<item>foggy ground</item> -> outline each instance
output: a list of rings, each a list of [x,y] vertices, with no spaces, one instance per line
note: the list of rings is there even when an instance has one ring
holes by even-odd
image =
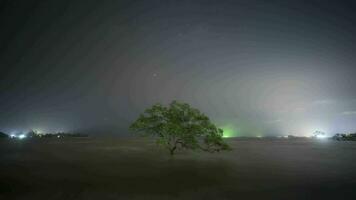
[[[31,140],[33,141],[0,140],[0,199],[133,199],[324,199],[356,199],[356,142],[317,141],[307,140],[242,140],[230,139],[229,142],[234,151],[217,154],[210,154],[198,152],[180,152],[173,159],[164,151],[156,147],[154,141],[138,138],[86,138]]]

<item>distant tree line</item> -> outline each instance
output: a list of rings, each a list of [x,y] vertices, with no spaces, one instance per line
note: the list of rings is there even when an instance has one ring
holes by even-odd
[[[331,138],[338,141],[356,141],[356,133],[345,134],[337,133],[339,134],[336,134]]]
[[[75,133],[58,132],[56,133],[39,133],[33,130],[30,130],[30,131],[24,134],[20,134],[26,136],[26,138],[56,138],[73,137],[88,137],[88,135],[87,134]],[[10,135],[3,132],[0,132],[0,138],[5,138],[16,137],[19,135]]]
[[[69,137],[88,137],[88,135],[87,134],[75,133],[67,133],[63,132],[51,133],[39,133],[35,131],[31,130],[31,131],[27,133],[27,137],[34,138],[53,138],[58,137],[56,138]]]

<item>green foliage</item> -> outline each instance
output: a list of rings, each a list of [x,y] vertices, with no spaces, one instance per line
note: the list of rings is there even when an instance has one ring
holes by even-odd
[[[0,138],[8,138],[9,137],[6,133],[0,132]]]
[[[177,149],[199,149],[210,152],[217,152],[230,149],[228,145],[223,140],[223,130],[218,128],[213,124],[211,123],[209,118],[197,109],[191,107],[185,103],[180,103],[176,101],[172,101],[167,108],[160,104],[155,104],[150,108],[146,109],[144,113],[140,115],[138,119],[130,126],[130,130],[142,133],[144,135],[153,136],[157,136],[157,143],[162,146],[168,149],[172,156]]]
[[[341,134],[339,133],[335,135],[332,138],[332,139],[340,141],[356,141],[356,133],[345,134]]]

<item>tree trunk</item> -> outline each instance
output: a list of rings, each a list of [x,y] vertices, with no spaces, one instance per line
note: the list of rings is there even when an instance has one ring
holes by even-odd
[[[170,149],[170,155],[173,156],[174,154],[175,149],[176,151],[176,146],[174,146],[174,147]]]

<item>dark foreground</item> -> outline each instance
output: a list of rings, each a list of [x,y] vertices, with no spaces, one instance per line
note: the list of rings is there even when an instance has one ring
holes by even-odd
[[[234,150],[230,152],[217,154],[210,154],[198,152],[180,152],[173,159],[164,151],[158,149],[153,141],[141,139],[100,139],[88,138],[56,139],[52,138],[38,141],[24,141],[4,140],[0,141],[0,199],[22,199],[26,200],[39,199],[86,199],[210,199],[356,199],[356,142],[318,141],[264,140],[240,141],[232,139],[228,141]]]

